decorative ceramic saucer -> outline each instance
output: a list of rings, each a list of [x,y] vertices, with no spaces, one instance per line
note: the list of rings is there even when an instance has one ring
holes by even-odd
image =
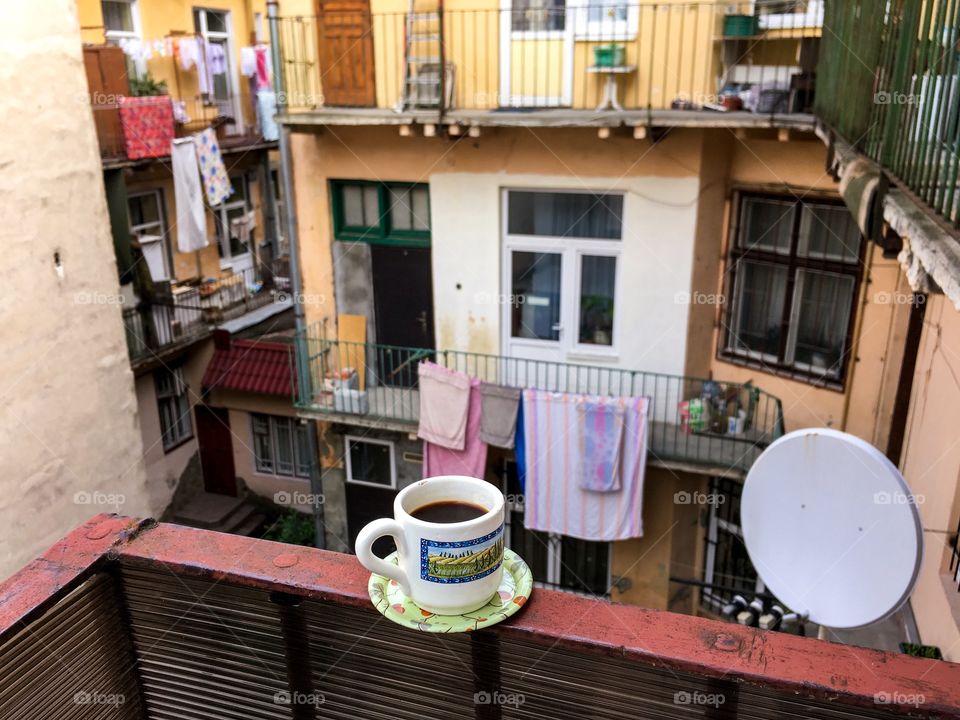
[[[388,619],[401,625],[425,632],[450,633],[467,632],[491,626],[515,614],[529,598],[533,584],[532,573],[523,559],[509,549],[504,549],[502,580],[496,593],[486,605],[475,611],[461,615],[438,615],[422,609],[403,593],[398,583],[376,574],[372,574],[368,583],[369,595],[376,609]],[[397,565],[397,553],[393,552],[384,559],[388,562]]]

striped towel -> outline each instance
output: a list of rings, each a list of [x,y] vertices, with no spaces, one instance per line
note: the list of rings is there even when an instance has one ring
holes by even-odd
[[[526,389],[523,393],[524,433],[526,463],[525,528],[596,541],[612,541],[642,536],[642,497],[645,466],[648,398],[623,398],[624,417],[621,453],[620,490],[616,492],[596,492],[584,489],[581,481],[586,430],[578,405],[587,400],[585,396]]]

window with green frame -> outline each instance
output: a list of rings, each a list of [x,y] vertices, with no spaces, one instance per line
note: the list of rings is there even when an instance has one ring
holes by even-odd
[[[337,181],[331,183],[333,207],[334,230],[336,239],[367,242],[377,244],[415,246],[426,247],[430,245],[430,214],[428,186],[424,184],[363,181]]]

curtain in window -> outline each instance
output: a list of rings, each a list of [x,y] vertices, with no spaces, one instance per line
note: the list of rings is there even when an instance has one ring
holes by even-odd
[[[842,368],[844,349],[854,286],[853,278],[836,274],[804,270],[798,270],[794,293],[794,315],[787,359],[791,364],[820,371],[829,376],[840,376]]]
[[[552,31],[562,31],[565,26],[565,0],[514,0],[512,14],[512,30],[516,32],[531,31],[535,32]]]
[[[623,195],[514,191],[510,191],[508,198],[508,233],[518,235],[585,238],[620,240],[622,235]]]
[[[749,351],[776,359],[779,353],[787,280],[787,268],[778,266],[740,260],[737,274],[734,323],[730,331],[730,344],[732,349]]]

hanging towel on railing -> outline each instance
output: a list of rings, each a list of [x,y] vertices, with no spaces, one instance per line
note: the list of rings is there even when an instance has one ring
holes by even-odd
[[[178,251],[184,253],[196,251],[208,246],[206,218],[203,200],[203,192],[198,167],[194,137],[173,140],[170,151],[174,186],[174,195],[176,210],[176,229]]]
[[[462,451],[454,450],[428,442],[424,444],[423,478],[445,475],[462,475],[484,479],[487,451],[487,445],[480,438],[480,421],[482,410],[482,404],[480,392],[480,381],[472,378],[468,395],[469,405],[465,431],[465,444]]]
[[[525,494],[526,480],[526,463],[524,421],[524,411],[521,392],[521,399],[518,405],[515,439],[515,459],[517,467],[518,482],[521,492]]]
[[[421,362],[418,368],[419,382],[419,420],[418,437],[436,445],[453,450],[464,450],[466,442],[467,423],[471,392],[471,379],[466,374],[445,368],[431,362]],[[480,407],[477,401],[478,420]]]
[[[234,192],[226,170],[215,132],[212,128],[208,128],[194,135],[196,141],[197,157],[208,203],[212,206],[216,206],[225,200]]]
[[[642,502],[644,473],[646,460],[646,417],[648,402],[647,398],[624,398],[624,424],[621,451],[621,489],[616,492],[596,492],[583,489],[581,483],[585,429],[577,405],[583,401],[583,396],[524,389],[523,398],[526,467],[525,528],[596,541],[612,541],[642,536]]]
[[[517,416],[521,390],[517,388],[506,387],[488,383],[481,383],[480,390],[482,401],[480,436],[485,443],[498,447],[509,449],[514,448]]]
[[[624,398],[598,397],[585,397],[576,405],[583,433],[583,448],[580,484],[583,489],[596,492],[613,492],[621,490],[622,485],[621,474],[622,469],[624,428],[625,420]]]
[[[263,139],[267,141],[277,141],[279,138],[279,128],[275,120],[276,110],[276,93],[269,90],[259,90],[256,96],[256,106],[258,122]]]

